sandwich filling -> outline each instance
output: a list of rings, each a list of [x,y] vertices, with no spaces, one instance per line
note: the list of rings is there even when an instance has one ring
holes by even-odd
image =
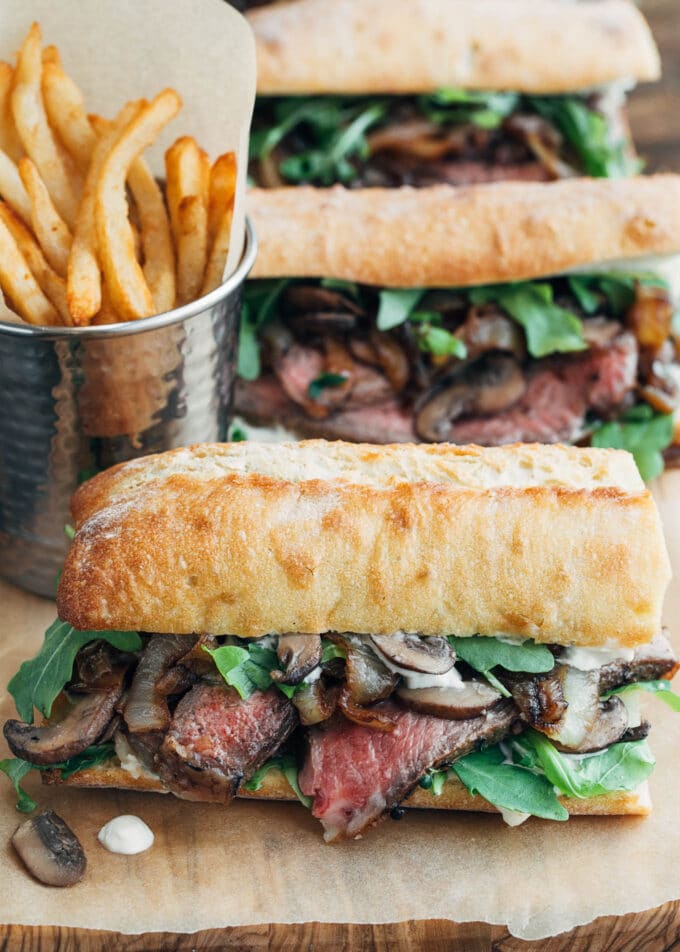
[[[21,719],[7,721],[3,731],[15,758],[0,762],[18,791],[20,810],[35,807],[20,785],[21,778],[35,766],[47,782],[58,782],[95,766],[118,766],[183,799],[225,803],[240,793],[257,793],[271,771],[281,772],[289,787],[322,823],[327,841],[358,837],[385,816],[399,818],[417,786],[430,792],[433,807],[448,784],[461,784],[515,821],[530,815],[561,821],[569,817],[562,798],[588,798],[639,789],[655,765],[646,741],[649,725],[640,719],[635,702],[640,691],[654,692],[677,711],[680,701],[668,684],[679,665],[664,635],[637,649],[574,649],[500,637],[425,637],[401,632],[387,637],[340,633],[268,636],[254,640],[210,636],[147,635],[134,632],[82,632],[55,621],[38,656],[24,664],[9,685]],[[42,727],[33,723],[35,709],[46,719]]]
[[[354,187],[427,186],[440,183],[463,185],[506,180],[544,181],[585,174],[596,177],[618,177],[633,174],[639,169],[625,113],[625,96],[620,84],[582,95],[532,96],[509,92],[484,92],[449,88],[418,96],[325,96],[261,97],[257,100],[250,143],[251,177],[255,184],[269,188],[302,183],[324,186],[340,183]]]
[[[331,279],[257,280],[247,284],[241,330],[236,410],[247,422],[263,425],[278,423],[302,435],[384,443],[422,441],[494,446],[516,442],[581,443],[631,449],[646,479],[663,469],[660,453],[673,442],[673,414],[680,405],[680,330],[669,286],[657,272],[609,271],[471,288],[387,289]]]

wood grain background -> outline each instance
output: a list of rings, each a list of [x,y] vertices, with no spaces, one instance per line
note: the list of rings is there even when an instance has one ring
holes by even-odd
[[[266,949],[313,952],[397,952],[401,950],[426,949],[430,952],[459,949],[465,952],[623,952],[670,952],[680,947],[680,901],[636,915],[603,918],[552,939],[531,943],[513,938],[504,928],[475,923],[459,924],[439,920],[372,926],[331,925],[312,923],[301,926],[264,925],[237,929],[211,930],[190,935],[152,934],[136,936],[64,928],[34,929],[17,926],[0,926],[0,952],[162,952],[187,952],[191,950],[238,950],[242,952],[261,952]],[[665,76],[660,84],[644,86],[634,92],[630,104],[631,124],[640,153],[647,161],[646,171],[680,171],[680,0],[643,0],[641,5],[652,26],[662,54]]]

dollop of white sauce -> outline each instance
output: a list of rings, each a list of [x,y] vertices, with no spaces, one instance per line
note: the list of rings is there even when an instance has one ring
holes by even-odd
[[[154,834],[145,822],[135,815],[121,815],[111,820],[102,827],[98,835],[99,842],[110,852],[125,855],[132,855],[140,853],[150,848],[154,841]]]
[[[322,672],[321,664],[315,668],[304,678],[303,683],[306,684],[312,684],[319,680],[321,676]]]
[[[559,657],[559,661],[582,671],[591,671],[618,660],[626,662],[633,661],[635,650],[617,646],[610,648],[595,648],[571,646],[566,648]]]
[[[530,814],[516,811],[504,808],[499,808],[504,822],[509,826],[513,827],[518,826],[525,822],[529,818]]]

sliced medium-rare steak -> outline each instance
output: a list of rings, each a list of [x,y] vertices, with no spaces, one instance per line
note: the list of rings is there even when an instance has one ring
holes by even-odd
[[[679,666],[679,662],[670,643],[664,634],[660,633],[648,644],[639,646],[635,651],[632,661],[615,661],[605,665],[600,670],[600,691],[604,692],[626,684],[643,681],[657,680],[666,677],[673,677]]]
[[[157,767],[160,777],[172,792],[183,799],[226,802],[234,797],[242,780],[247,779],[279,748],[298,723],[297,712],[291,702],[275,689],[264,692],[255,691],[247,700],[242,700],[235,690],[226,686],[201,684],[190,690],[178,704],[171,725],[158,754]]]
[[[495,743],[508,733],[517,716],[517,710],[512,703],[503,701],[485,715],[461,721],[448,720],[403,709],[388,701],[375,706],[395,723],[392,731],[375,730],[338,718],[326,727],[314,728],[309,731],[309,751],[298,781],[304,793],[314,798],[312,814],[323,822],[327,842],[355,837],[374,824],[387,812],[402,801],[415,786],[429,767],[455,760],[474,750],[480,742]]]

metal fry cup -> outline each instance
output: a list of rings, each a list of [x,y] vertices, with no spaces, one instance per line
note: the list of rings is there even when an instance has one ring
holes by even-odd
[[[220,287],[196,301],[160,315],[136,321],[80,328],[47,328],[0,322],[0,575],[37,594],[54,597],[57,579],[69,544],[64,527],[70,522],[69,498],[80,483],[112,464],[196,442],[226,439],[235,378],[239,317],[243,285],[256,257],[257,243],[253,228],[247,222],[245,248],[238,268]]]

